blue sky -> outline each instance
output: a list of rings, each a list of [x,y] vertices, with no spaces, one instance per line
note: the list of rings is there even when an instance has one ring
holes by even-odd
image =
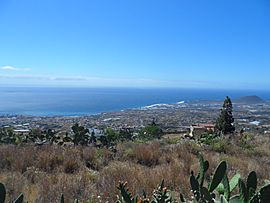
[[[270,4],[268,0],[159,0],[33,0],[0,0],[0,86],[64,86],[159,87],[209,88],[250,89],[270,89]]]

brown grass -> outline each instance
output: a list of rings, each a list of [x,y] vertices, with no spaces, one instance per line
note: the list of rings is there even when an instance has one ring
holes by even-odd
[[[178,195],[180,191],[186,196],[190,196],[189,175],[191,170],[198,171],[199,166],[197,158],[198,152],[202,151],[205,157],[210,163],[210,169],[205,178],[209,179],[220,160],[226,160],[229,165],[229,175],[231,178],[238,170],[245,178],[250,171],[255,170],[261,183],[265,179],[269,179],[270,173],[268,169],[270,164],[270,145],[268,137],[260,137],[252,141],[254,146],[252,149],[243,149],[243,147],[237,145],[237,141],[229,140],[230,144],[225,153],[220,153],[208,147],[201,146],[192,141],[183,141],[177,144],[164,144],[163,140],[144,143],[127,142],[118,144],[116,154],[108,149],[100,149],[89,147],[63,147],[51,145],[45,146],[36,146],[28,145],[22,146],[4,145],[0,145],[0,181],[6,185],[7,191],[7,202],[14,200],[19,193],[23,192],[30,203],[33,202],[45,203],[50,202],[58,202],[62,192],[65,195],[67,202],[73,202],[73,199],[77,198],[82,202],[86,202],[91,199],[95,202],[114,202],[118,193],[116,187],[119,181],[128,181],[130,190],[133,193],[142,194],[142,188],[150,195],[155,187],[164,179],[166,185]]]

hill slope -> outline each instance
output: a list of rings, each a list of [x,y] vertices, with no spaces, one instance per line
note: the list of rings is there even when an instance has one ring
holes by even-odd
[[[265,101],[259,97],[257,96],[245,96],[240,98],[234,101],[237,103],[240,103],[251,104],[264,103]]]

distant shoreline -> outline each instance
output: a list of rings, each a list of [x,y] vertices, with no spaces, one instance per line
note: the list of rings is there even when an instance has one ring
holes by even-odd
[[[0,104],[0,115],[18,115],[41,116],[87,116],[98,115],[104,113],[116,112],[149,107],[155,108],[159,106],[168,107],[182,101],[188,102],[221,102],[226,96],[230,96],[233,99],[249,95],[257,95],[265,100],[270,100],[270,91],[247,91],[215,90],[181,89],[157,89],[123,88],[75,88],[71,89],[67,88],[37,88],[0,88],[0,93],[1,97]]]
[[[27,114],[4,114],[0,113],[0,117],[19,117],[48,118],[57,118],[57,117],[61,118],[68,117],[72,118],[81,117],[86,117],[101,116],[107,114],[113,114],[122,112],[135,111],[143,111],[148,110],[148,111],[172,109],[183,108],[187,105],[194,105],[198,104],[207,105],[215,105],[219,106],[222,104],[222,100],[196,100],[198,99],[191,101],[181,101],[174,103],[167,103],[153,104],[139,107],[129,108],[119,110],[111,111],[107,111],[95,113],[75,114],[77,113],[71,114],[43,114],[39,115]],[[255,104],[233,103],[235,105],[260,105],[264,103],[259,104]],[[270,103],[270,99],[264,102],[266,104]]]

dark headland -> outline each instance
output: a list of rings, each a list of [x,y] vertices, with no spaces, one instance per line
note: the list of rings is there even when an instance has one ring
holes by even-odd
[[[240,98],[236,100],[235,99],[235,103],[239,103],[250,104],[255,104],[264,103],[265,101],[261,98],[257,96],[253,95],[254,96],[245,96]]]

